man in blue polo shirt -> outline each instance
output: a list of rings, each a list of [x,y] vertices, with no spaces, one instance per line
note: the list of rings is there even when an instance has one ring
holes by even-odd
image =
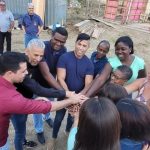
[[[44,41],[45,45],[44,58],[41,63],[40,61],[39,67],[33,74],[34,79],[36,79],[42,86],[47,87],[47,88],[52,87],[56,89],[62,90],[63,89],[60,85],[55,79],[57,74],[56,71],[57,62],[59,58],[62,54],[66,53],[67,50],[65,46],[63,45],[65,44],[68,37],[68,33],[66,29],[62,27],[58,27],[53,31],[51,40],[49,41]],[[45,141],[43,129],[43,124],[42,115],[40,114],[34,114],[34,122],[35,130],[37,134],[38,141],[43,144]],[[50,127],[53,127],[53,122],[49,115],[50,114],[46,114],[44,118]]]
[[[2,54],[4,50],[4,41],[6,37],[7,46],[6,49],[7,51],[11,51],[11,32],[14,26],[14,19],[13,15],[10,11],[6,9],[6,4],[4,0],[0,0],[0,54]]]
[[[26,48],[28,43],[31,39],[38,38],[43,28],[43,23],[40,17],[39,15],[38,17],[38,15],[34,13],[34,5],[32,3],[28,3],[28,13],[24,15],[23,19],[22,20],[22,26],[23,30],[25,33],[25,39],[24,37],[25,44],[25,48]]]
[[[78,35],[75,45],[75,50],[64,54],[60,57],[58,62],[57,65],[57,77],[60,84],[65,90],[74,91],[77,93],[79,93],[87,86],[92,82],[93,78],[94,71],[94,67],[92,63],[88,57],[85,54],[89,47],[90,43],[90,36],[84,33],[82,33]],[[61,123],[65,115],[66,109],[62,109],[58,111],[57,110],[54,122],[53,131],[53,137],[54,141],[56,140]],[[70,116],[72,115],[68,115],[66,130],[64,131],[69,132],[70,130],[73,122],[73,118]]]

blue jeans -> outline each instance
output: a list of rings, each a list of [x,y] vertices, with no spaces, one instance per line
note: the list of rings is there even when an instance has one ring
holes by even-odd
[[[33,114],[34,126],[36,133],[40,133],[43,132],[44,128],[43,130],[43,119],[46,120],[50,119],[50,113],[48,113],[44,115],[44,119],[42,115],[43,114]]]
[[[5,145],[1,147],[0,146],[0,150],[9,150],[10,148],[9,140],[7,138],[7,141]]]
[[[14,114],[16,115],[13,115],[11,119],[15,130],[15,137],[14,141],[15,147],[16,150],[23,150],[23,143],[25,139],[26,131],[26,127],[27,115],[21,114],[22,115],[18,114]]]
[[[52,137],[55,138],[57,138],[58,134],[62,121],[64,118],[66,111],[66,109],[62,109],[57,111],[56,110],[56,115],[54,120],[53,131]],[[73,117],[70,116],[72,115],[68,114],[67,120],[66,131],[69,132],[70,132],[71,126],[72,128],[73,121]]]
[[[25,48],[27,48],[27,46],[30,40],[35,39],[39,38],[37,37],[39,36],[26,34],[25,33],[24,38]]]

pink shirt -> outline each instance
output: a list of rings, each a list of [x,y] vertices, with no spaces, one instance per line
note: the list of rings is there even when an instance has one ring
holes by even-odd
[[[51,102],[47,101],[37,100],[28,99],[24,97],[18,92],[16,90],[15,86],[6,80],[1,76],[0,77],[0,147],[4,146],[6,143],[8,135],[9,121],[11,114],[25,114],[42,113],[46,113],[50,111],[51,109]]]

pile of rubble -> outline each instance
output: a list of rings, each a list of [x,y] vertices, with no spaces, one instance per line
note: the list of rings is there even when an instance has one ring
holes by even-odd
[[[106,32],[104,31],[109,27],[107,26],[114,28],[115,28],[114,26],[102,20],[92,19],[88,19],[90,20],[85,20],[78,23],[73,26],[81,33],[85,33],[94,38],[98,39],[102,33]]]

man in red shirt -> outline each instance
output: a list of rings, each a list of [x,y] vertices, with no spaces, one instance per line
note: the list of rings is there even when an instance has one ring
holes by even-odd
[[[15,52],[7,52],[0,56],[0,149],[2,150],[7,149],[9,150],[9,145],[7,141],[8,137],[9,120],[11,116],[11,114],[25,114],[42,113],[46,113],[50,111],[55,111],[61,109],[70,105],[73,104],[81,103],[82,101],[82,96],[79,95],[72,99],[67,99],[63,101],[53,102],[51,102],[46,98],[41,97],[36,100],[29,99],[24,97],[18,92],[17,93],[15,86],[12,84],[17,83],[19,83],[23,81],[28,72],[27,69],[27,58],[24,54]]]

